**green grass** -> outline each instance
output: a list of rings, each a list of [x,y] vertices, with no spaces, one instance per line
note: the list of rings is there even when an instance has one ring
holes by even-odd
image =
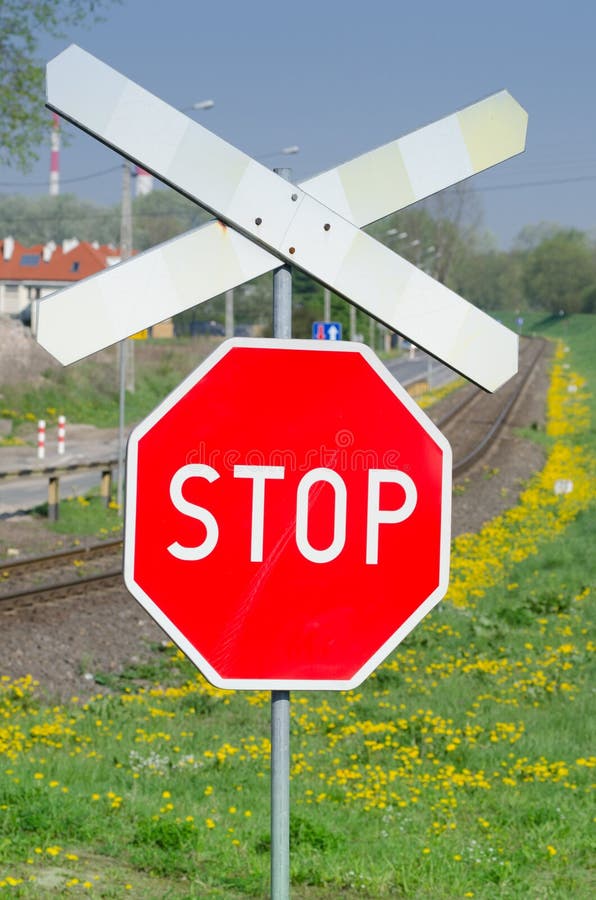
[[[505,549],[523,547],[524,521],[503,518],[477,542],[455,543],[452,596],[426,618],[364,685],[352,692],[292,693],[291,869],[293,898],[379,897],[448,900],[461,897],[548,900],[593,897],[593,745],[594,497],[587,487],[596,455],[594,396],[584,391],[561,408],[575,428],[560,438],[546,437],[547,450],[582,448],[574,464],[575,493],[554,501],[549,486],[529,487],[526,504],[544,507],[545,528],[532,526],[535,543],[519,560]],[[107,898],[259,898],[269,896],[269,694],[248,692],[226,693],[210,688],[174,648],[155,647],[148,663],[130,665],[119,675],[95,672],[104,693],[91,701],[46,705],[31,683],[0,681],[0,888],[9,896],[31,898],[89,894]],[[545,333],[569,343],[565,373],[579,372],[593,385],[596,374],[594,318],[583,316],[545,326]],[[576,400],[591,410],[591,422],[576,417]],[[483,566],[494,544],[495,572]]]
[[[118,513],[118,509],[115,500],[111,501],[109,506],[105,506],[104,500],[93,491],[83,496],[69,497],[60,501],[59,508],[59,517],[57,521],[47,523],[48,503],[42,504],[33,511],[34,515],[44,520],[48,529],[54,533],[84,536],[95,536],[99,537],[112,536],[121,532],[123,523],[122,517]]]
[[[69,422],[92,424],[101,427],[116,427],[119,420],[119,373],[117,348],[111,348],[88,359],[64,368],[52,368],[46,372],[41,384],[35,387],[25,384],[0,390],[0,394],[10,398],[10,408],[0,409],[0,416],[14,419],[13,435],[17,435],[40,418],[45,418],[48,424],[56,421],[58,415],[64,414]],[[134,341],[135,361],[135,392],[127,392],[125,408],[127,422],[134,423],[145,416],[199,364],[216,344],[216,340],[206,339],[177,339],[173,341]]]

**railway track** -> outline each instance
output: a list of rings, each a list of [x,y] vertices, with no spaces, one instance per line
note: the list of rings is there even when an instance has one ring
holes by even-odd
[[[118,539],[42,556],[7,561],[0,566],[0,614],[15,613],[41,602],[62,603],[67,597],[70,602],[80,597],[97,596],[102,589],[122,579],[122,541]],[[537,340],[523,342],[518,374],[492,396],[473,386],[466,387],[447,411],[433,415],[432,407],[429,414],[435,423],[447,436],[453,448],[453,475],[455,480],[485,457],[510,419],[525,391],[530,389],[532,375],[545,349],[546,342]],[[72,577],[73,565],[78,575]],[[44,581],[38,580],[40,571]]]
[[[66,599],[72,600],[92,590],[96,592],[102,587],[122,579],[122,539],[117,539],[43,555],[7,561],[0,565],[0,613],[16,612],[42,601],[55,603]]]
[[[510,421],[515,409],[530,385],[532,376],[545,350],[546,342],[538,339],[534,340],[525,339],[522,345],[518,374],[491,396],[473,385],[463,389],[462,396],[446,411],[434,417],[432,407],[428,414],[450,442],[453,454],[453,479],[459,478],[484,457],[494,445],[506,424]]]

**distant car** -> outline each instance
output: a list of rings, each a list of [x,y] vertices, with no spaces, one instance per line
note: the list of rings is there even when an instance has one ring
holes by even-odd
[[[194,321],[190,323],[190,336],[205,335],[214,335],[225,336],[225,329],[223,325],[213,320],[209,321]]]

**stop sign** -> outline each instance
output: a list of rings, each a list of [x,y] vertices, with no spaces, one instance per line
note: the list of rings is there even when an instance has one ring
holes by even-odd
[[[238,339],[225,342],[133,431],[128,445],[125,537],[125,579],[128,589],[215,686],[257,689],[347,689],[357,686],[444,595],[448,581],[450,531],[451,451],[447,441],[367,346],[353,343]]]

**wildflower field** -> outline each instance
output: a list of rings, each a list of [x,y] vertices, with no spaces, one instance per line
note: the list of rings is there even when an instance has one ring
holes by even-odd
[[[595,317],[581,316],[549,325],[546,332],[556,343],[545,433],[535,435],[546,447],[546,464],[524,488],[517,505],[475,533],[454,540],[449,595],[360,689],[351,692],[293,693],[291,761],[291,862],[293,898],[517,898],[577,900],[594,897],[592,784],[595,765],[590,676],[593,656],[595,461]],[[172,646],[156,655],[155,665],[104,678],[107,691],[91,700],[48,706],[32,680],[0,679],[0,894],[13,897],[93,896],[107,898],[267,897],[269,878],[269,694],[212,689]],[[573,482],[571,491],[556,494],[554,486]]]

